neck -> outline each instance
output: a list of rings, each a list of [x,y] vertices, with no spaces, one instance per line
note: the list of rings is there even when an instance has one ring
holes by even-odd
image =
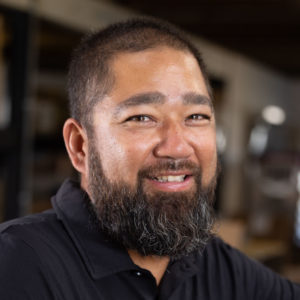
[[[156,280],[156,283],[158,286],[165,272],[167,267],[170,260],[170,258],[166,256],[162,257],[153,255],[154,256],[143,256],[134,250],[128,250],[129,255],[134,263],[140,267],[149,271],[150,271]]]

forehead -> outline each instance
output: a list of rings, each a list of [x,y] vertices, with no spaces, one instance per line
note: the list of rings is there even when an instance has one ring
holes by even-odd
[[[110,65],[114,81],[113,87],[108,95],[100,102],[111,105],[118,104],[128,98],[137,95],[147,93],[159,93],[167,99],[174,101],[187,94],[192,93],[202,95],[209,98],[207,88],[198,63],[194,56],[190,53],[186,51],[174,49],[169,47],[161,47],[132,53],[120,53],[113,58]]]

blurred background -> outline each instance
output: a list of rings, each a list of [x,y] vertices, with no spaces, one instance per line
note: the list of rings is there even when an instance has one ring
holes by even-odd
[[[300,96],[300,2],[296,0],[222,0],[175,1],[167,0],[153,1],[127,0],[0,0],[0,222],[50,208],[50,199],[65,178],[76,176],[64,149],[61,131],[64,120],[68,117],[66,89],[66,77],[71,51],[85,32],[102,27],[112,22],[143,14],[160,17],[174,23],[187,31],[204,56],[213,88],[217,119],[217,141],[222,168],[215,207],[218,217],[216,231],[227,241],[247,254],[293,280],[300,282]]]

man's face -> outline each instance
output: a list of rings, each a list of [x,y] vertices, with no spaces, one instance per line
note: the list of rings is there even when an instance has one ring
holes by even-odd
[[[191,54],[165,47],[140,52],[119,54],[111,63],[115,81],[112,92],[95,106],[93,118],[93,124],[96,147],[99,153],[104,174],[112,182],[124,181],[134,188],[137,183],[137,175],[142,168],[154,165],[161,161],[170,159],[177,162],[187,160],[202,168],[202,184],[206,187],[215,175],[216,163],[215,124],[213,111],[204,80],[196,60]],[[173,192],[182,191],[189,191],[196,188],[193,176],[188,170],[182,170],[178,172],[172,171],[155,174],[144,182],[145,190],[150,193],[157,191]]]
[[[93,118],[93,132],[90,136],[89,149],[88,190],[103,229],[116,241],[145,255],[154,254],[178,257],[200,248],[208,237],[211,226],[210,209],[216,177],[216,164],[215,123],[212,107],[205,84],[198,65],[193,56],[185,52],[164,47],[135,53],[121,54],[114,58],[111,65],[115,81],[113,91],[95,106]]]

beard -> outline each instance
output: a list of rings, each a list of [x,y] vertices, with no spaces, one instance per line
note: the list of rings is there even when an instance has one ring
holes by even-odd
[[[98,225],[103,233],[112,241],[128,249],[134,250],[143,256],[151,255],[168,256],[172,259],[178,259],[196,250],[201,252],[212,235],[212,229],[214,221],[214,215],[212,207],[216,182],[216,174],[207,187],[201,185],[202,172],[200,168],[188,160],[181,161],[170,159],[162,160],[155,165],[141,169],[138,173],[136,186],[134,187],[123,181],[113,182],[108,179],[103,172],[100,157],[92,141],[89,146],[89,179],[88,186]],[[152,178],[164,171],[174,171],[189,170],[193,175],[195,186],[193,190],[181,192],[166,192],[158,191],[146,192],[144,187],[146,179]]]

